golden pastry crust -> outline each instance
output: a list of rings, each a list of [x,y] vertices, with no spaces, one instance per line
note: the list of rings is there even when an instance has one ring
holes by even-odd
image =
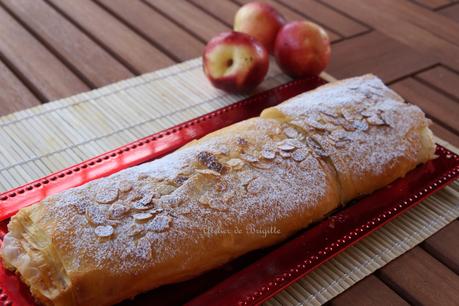
[[[247,252],[279,242],[314,221],[322,218],[339,205],[355,197],[382,187],[433,156],[433,144],[424,114],[417,107],[408,105],[373,76],[365,76],[325,86],[267,110],[260,117],[247,120],[210,134],[161,159],[122,171],[113,175],[61,193],[20,211],[10,222],[1,255],[8,267],[18,272],[39,301],[47,305],[110,305],[162,285],[187,279],[220,265]]]

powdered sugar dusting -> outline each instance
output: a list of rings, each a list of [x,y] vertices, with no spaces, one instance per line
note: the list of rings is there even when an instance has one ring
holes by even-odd
[[[239,123],[231,129],[207,137],[158,160],[125,170],[106,178],[100,179],[51,197],[33,207],[34,211],[40,211],[40,217],[33,221],[43,228],[55,245],[67,273],[103,270],[110,270],[113,275],[140,275],[177,259],[184,267],[206,244],[210,246],[220,241],[221,235],[207,230],[216,228],[228,230],[249,225],[255,228],[265,228],[276,224],[282,232],[279,239],[311,223],[311,209],[325,212],[339,204],[338,189],[330,161],[341,176],[354,174],[361,178],[368,172],[379,173],[402,156],[412,157],[417,149],[410,148],[415,141],[408,143],[404,139],[412,130],[425,123],[424,116],[418,108],[402,103],[398,96],[386,88],[375,78],[364,77],[349,80],[336,87],[329,86],[295,98],[277,108],[293,119],[286,123],[270,119],[256,118]],[[208,247],[208,256],[224,256],[225,248]],[[297,223],[287,222],[294,215]],[[13,223],[22,221],[13,217]]]

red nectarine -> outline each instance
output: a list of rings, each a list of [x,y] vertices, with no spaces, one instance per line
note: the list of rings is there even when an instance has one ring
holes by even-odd
[[[317,75],[325,69],[329,62],[331,52],[329,38],[324,29],[318,25],[314,23],[306,21],[295,21],[287,24],[280,30],[276,38],[274,50],[274,54],[277,62],[280,67],[285,73],[294,78],[300,78],[313,75]]]
[[[285,18],[275,9],[270,4],[259,2],[251,2],[242,6],[236,13],[234,21],[234,30],[237,31],[246,33],[252,36],[265,46],[268,52],[272,53],[277,33],[285,23]]]
[[[251,91],[262,82],[268,70],[269,64],[269,55],[265,48],[254,38],[246,34],[238,32],[224,32],[210,40],[205,48],[203,56],[203,65],[205,74],[213,85],[218,88],[229,92],[238,93]]]

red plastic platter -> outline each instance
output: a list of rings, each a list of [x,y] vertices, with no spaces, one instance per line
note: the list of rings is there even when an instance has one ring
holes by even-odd
[[[252,252],[232,262],[192,280],[178,284],[164,286],[141,295],[130,301],[125,301],[122,305],[173,305],[187,303],[191,305],[236,305],[259,304],[309,272],[325,261],[333,257],[395,217],[417,204],[423,199],[452,181],[459,176],[459,157],[441,146],[437,146],[438,158],[413,170],[403,178],[380,190],[334,213],[331,217],[302,231],[284,243],[270,248]],[[277,104],[291,97],[325,83],[319,77],[293,81],[192,120],[134,142],[48,176],[4,193],[0,194],[0,239],[7,231],[6,226],[8,219],[21,208],[39,201],[52,194],[116,172],[131,166],[155,159],[171,152],[192,140],[203,136],[213,131],[242,120],[258,115],[263,109]],[[28,289],[22,284],[17,276],[0,266],[0,301],[5,305],[34,305]]]

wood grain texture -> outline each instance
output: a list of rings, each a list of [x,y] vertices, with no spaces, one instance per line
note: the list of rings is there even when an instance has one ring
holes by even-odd
[[[370,275],[356,284],[335,298],[333,300],[329,305],[334,306],[347,306],[351,305],[356,306],[366,306],[370,305],[377,306],[408,306],[409,304],[388,287],[381,281],[377,277]]]
[[[289,21],[302,20],[306,19],[306,16],[302,15],[291,9],[287,7],[283,4],[279,2],[272,0],[264,0],[266,1],[262,1],[271,5],[277,10]],[[327,25],[318,21],[319,24],[323,26],[326,30],[329,36],[331,42],[332,41],[333,42],[338,40],[342,37],[341,36],[329,28],[328,29]],[[237,3],[241,4],[241,5],[252,1],[250,0],[235,0]]]
[[[1,22],[0,31],[0,36],[2,40],[0,44],[0,53],[4,59],[10,63],[14,68],[16,73],[25,80],[42,101],[54,100],[88,90],[90,88],[83,82],[36,39],[0,6],[0,18]]]
[[[459,275],[459,221],[456,220],[429,238],[422,244],[425,249],[431,254],[439,260],[448,267],[454,271]]]
[[[215,18],[201,10],[190,2],[184,1],[174,1],[174,5],[170,5],[170,1],[156,0],[146,0],[149,4],[181,26],[191,32],[198,37],[205,43],[220,32],[231,30],[231,28]]]
[[[334,10],[315,0],[278,0],[283,4],[294,9],[302,14],[307,18],[324,25],[330,29],[344,37],[354,36],[369,30],[369,28],[358,22]]]
[[[224,23],[229,27],[233,27],[234,17],[236,13],[239,8],[239,5],[235,3],[230,0],[220,0],[216,1],[202,0],[190,0],[202,10],[212,15],[217,18]]]
[[[0,82],[1,86],[0,95],[0,115],[6,115],[12,112],[40,104],[40,102],[33,94],[13,73],[4,63],[0,62]]]
[[[432,126],[430,127],[434,134],[439,137],[447,141],[456,147],[459,147],[459,134],[456,133],[442,126],[442,122],[434,119],[433,122]]]
[[[116,55],[122,62],[134,71],[138,73],[144,73],[168,66],[174,63],[174,61],[111,15],[94,2],[87,0],[74,1],[72,0],[49,0],[51,3],[82,28],[101,44]]]
[[[390,287],[412,304],[419,305],[438,305],[451,306],[456,305],[459,300],[459,276],[445,266],[419,247],[415,247],[397,259],[385,266],[379,271],[378,276]]]
[[[322,0],[325,2],[347,13],[371,26],[386,35],[406,45],[419,52],[435,58],[442,63],[449,65],[455,69],[459,69],[459,40],[455,40],[459,35],[459,25],[449,19],[408,1],[387,0],[375,1],[369,1],[349,0],[345,1],[337,0]]]
[[[421,69],[426,68],[436,63],[436,60],[417,52],[406,46],[378,32],[371,32],[352,39],[339,42],[333,45],[331,62],[327,70],[331,74],[338,78],[345,78],[367,73],[374,73],[386,82],[390,82],[409,75]]]
[[[456,98],[459,102],[459,75],[458,73],[444,67],[439,66],[416,75],[416,77],[431,85],[449,95],[454,98]]]
[[[455,133],[459,133],[459,108],[457,102],[438,92],[418,81],[412,78],[408,78],[392,85],[391,87],[408,101],[417,105],[430,116],[450,127]]]
[[[458,3],[442,9],[441,8],[438,12],[444,16],[445,16],[453,20],[458,23],[459,23],[459,3]]]
[[[11,11],[32,31],[51,49],[57,54],[83,78],[94,87],[100,87],[133,76],[131,72],[91,39],[49,5],[42,1],[28,0],[5,0],[1,2]]]
[[[187,32],[168,19],[146,4],[138,0],[125,1],[123,0],[100,0],[97,2],[101,4],[107,9],[125,22],[161,49],[165,53],[170,55],[170,57],[177,61],[184,61],[201,55],[204,45],[203,43]]]
[[[450,0],[413,0],[414,2],[419,4],[427,8],[432,9],[437,9],[444,6],[449,4],[453,2]]]

